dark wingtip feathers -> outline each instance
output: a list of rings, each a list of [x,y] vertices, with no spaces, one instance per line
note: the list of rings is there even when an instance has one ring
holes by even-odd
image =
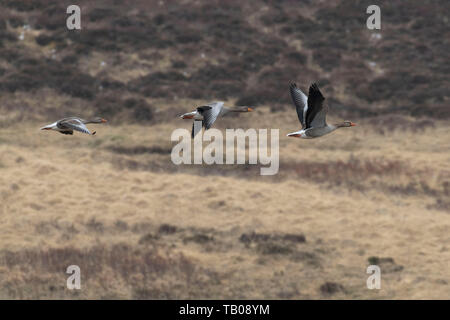
[[[321,92],[320,91],[318,87],[317,83],[312,83],[310,87],[310,90],[317,91]]]
[[[318,86],[317,83],[312,83],[309,89],[308,97],[309,96],[314,96],[319,97],[323,100],[325,99],[320,91]]]

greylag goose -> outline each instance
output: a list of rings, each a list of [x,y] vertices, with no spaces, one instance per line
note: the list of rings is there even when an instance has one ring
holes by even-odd
[[[326,115],[328,111],[328,107],[323,104],[325,99],[319,89],[317,84],[313,83],[309,89],[308,97],[297,87],[295,83],[290,84],[290,93],[293,101],[296,107],[298,118],[302,126],[301,130],[287,134],[290,137],[297,137],[307,139],[316,138],[330,133],[339,128],[355,126],[356,124],[350,121],[345,121],[331,125],[326,123]]]
[[[194,133],[195,125],[195,121],[202,121],[203,127],[207,130],[211,127],[218,117],[234,112],[250,112],[254,110],[248,106],[228,107],[224,106],[224,102],[213,102],[197,107],[196,110],[182,115],[181,116],[182,119],[194,119],[192,127],[192,138],[197,134],[199,130]]]
[[[99,117],[97,117],[89,120],[85,120],[77,117],[68,117],[70,118],[65,118],[43,127],[39,129],[44,130],[52,130],[57,131],[64,134],[72,135],[74,130],[91,135],[95,135],[96,131],[95,130],[92,134],[86,126],[86,124],[93,123],[104,123],[108,121],[104,119]]]

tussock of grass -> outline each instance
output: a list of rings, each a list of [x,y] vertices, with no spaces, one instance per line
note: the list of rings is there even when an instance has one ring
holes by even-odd
[[[133,288],[130,294],[133,298],[141,299],[186,298],[195,295],[201,296],[202,285],[207,279],[217,282],[217,276],[198,267],[189,259],[181,254],[174,254],[169,251],[159,250],[149,247],[136,247],[121,243],[114,245],[95,245],[87,249],[81,249],[70,247],[14,251],[3,250],[0,254],[0,266],[8,268],[12,272],[24,276],[12,286],[11,282],[2,281],[3,289],[7,285],[9,292],[9,296],[13,298],[23,297],[28,294],[22,290],[27,285],[35,288],[35,294],[31,293],[31,298],[40,298],[60,296],[66,294],[65,281],[65,271],[68,266],[74,264],[80,267],[83,286],[84,291],[79,292],[82,296],[100,285],[103,286],[105,294],[113,295],[117,292],[118,297],[121,293],[116,291],[114,283],[125,281]],[[103,279],[109,279],[108,283],[103,283]],[[30,277],[30,271],[34,276]],[[168,282],[162,282],[165,278]]]

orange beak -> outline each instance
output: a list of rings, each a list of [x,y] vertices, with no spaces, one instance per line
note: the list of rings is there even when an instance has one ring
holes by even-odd
[[[356,126],[355,122],[354,124],[352,121],[350,125],[352,126]]]
[[[108,121],[104,119],[101,119],[102,124],[103,123],[106,123]]]
[[[301,137],[301,135],[299,134],[291,134],[293,135],[289,135],[289,137]]]
[[[191,115],[184,115],[183,114],[182,119],[191,119],[195,116]]]

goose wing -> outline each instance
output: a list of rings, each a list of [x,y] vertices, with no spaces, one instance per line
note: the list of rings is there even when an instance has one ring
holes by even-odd
[[[290,94],[296,108],[298,118],[302,126],[302,129],[304,129],[306,125],[305,124],[305,118],[306,112],[308,108],[308,97],[299,89],[295,83],[291,83],[290,86]]]
[[[323,102],[325,99],[319,89],[317,84],[313,83],[310,87],[309,90],[307,104],[307,110],[306,114],[305,121],[306,128],[317,127],[321,127],[326,126],[326,117],[327,109],[324,105]]]
[[[197,110],[203,117],[203,124],[206,130],[209,129],[216,120],[222,109],[224,104],[224,102],[213,102],[206,104],[197,108]]]
[[[61,129],[69,129],[77,131],[91,135],[96,133],[91,133],[89,130],[81,120],[82,119],[74,118],[67,118],[69,119],[65,119],[58,121],[57,126]]]

